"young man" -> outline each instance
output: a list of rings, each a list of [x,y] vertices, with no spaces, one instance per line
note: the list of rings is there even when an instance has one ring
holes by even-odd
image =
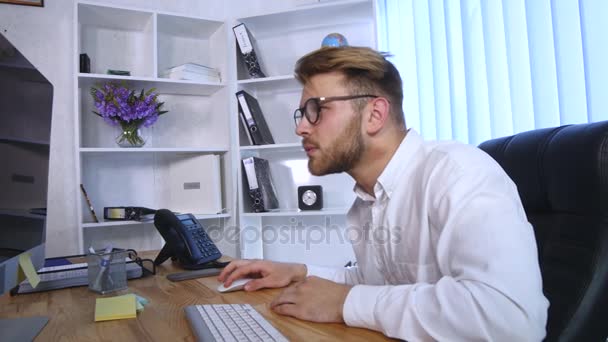
[[[515,186],[498,164],[476,147],[462,144],[425,142],[415,131],[406,129],[402,107],[402,83],[397,69],[379,53],[366,47],[320,48],[297,61],[295,74],[304,87],[299,110],[295,111],[296,133],[303,138],[303,145],[309,158],[308,168],[313,175],[347,172],[356,181],[355,192],[357,197],[347,217],[348,225],[358,233],[352,241],[358,265],[348,269],[333,269],[256,260],[237,260],[228,265],[218,278],[228,285],[236,279],[254,275],[259,278],[248,283],[245,289],[251,291],[267,287],[287,287],[270,305],[278,313],[316,322],[344,322],[349,325],[377,330],[388,336],[408,340],[521,341],[540,340],[545,336],[548,302],[543,294],[534,234],[525,214]]]

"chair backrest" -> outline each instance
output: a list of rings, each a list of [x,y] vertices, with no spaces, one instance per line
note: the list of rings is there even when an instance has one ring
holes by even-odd
[[[608,121],[595,123],[572,125],[531,131],[483,142],[479,147],[495,159],[516,184],[529,221],[533,225],[538,247],[540,268],[542,273],[544,293],[550,302],[546,341],[605,341],[608,334]]]

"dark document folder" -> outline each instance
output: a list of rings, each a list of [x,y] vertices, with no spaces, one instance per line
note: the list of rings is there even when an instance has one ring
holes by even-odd
[[[256,145],[275,144],[274,140],[266,122],[260,106],[256,98],[252,96],[244,90],[242,90],[236,93],[239,108],[239,112],[242,118],[242,120],[253,143]]]
[[[250,157],[242,160],[243,165],[249,191],[249,195],[251,199],[251,208],[253,212],[263,212],[278,208],[279,206],[271,176],[268,161],[264,159],[255,157]]]
[[[254,41],[251,35],[244,24],[240,24],[233,27],[233,31],[235,35],[240,52],[249,74],[253,78],[262,78],[266,76],[261,69],[259,60],[254,47]]]

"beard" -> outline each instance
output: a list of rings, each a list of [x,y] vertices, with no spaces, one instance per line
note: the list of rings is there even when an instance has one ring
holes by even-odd
[[[364,143],[361,134],[361,116],[356,115],[349,123],[342,133],[332,142],[330,146],[323,150],[319,150],[319,155],[309,157],[308,165],[309,171],[312,175],[319,176],[336,173],[346,172],[354,168],[357,162],[359,161],[364,150]]]

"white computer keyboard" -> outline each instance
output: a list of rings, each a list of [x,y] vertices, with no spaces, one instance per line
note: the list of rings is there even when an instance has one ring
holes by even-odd
[[[199,341],[289,341],[249,304],[219,304],[217,305],[196,305],[185,307],[186,315]]]

